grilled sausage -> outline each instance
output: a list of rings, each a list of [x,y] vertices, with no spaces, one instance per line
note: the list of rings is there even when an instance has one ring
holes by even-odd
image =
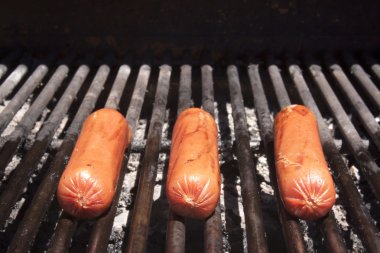
[[[172,210],[179,215],[197,219],[202,219],[206,218],[212,214],[216,206],[219,199],[221,184],[218,154],[217,127],[213,118],[210,114],[205,111],[198,108],[191,108],[182,112],[179,116],[175,124],[172,141],[169,165],[166,188],[167,197]]]
[[[335,201],[335,190],[334,183],[326,162],[324,156],[320,141],[317,122],[315,117],[309,109],[301,105],[292,105],[283,109],[276,115],[274,128],[275,132],[275,148],[276,170],[278,185],[281,197],[286,210],[292,215],[299,218],[307,220],[314,220],[325,216],[331,209]]]
[[[101,109],[91,114],[85,121],[79,137],[66,168],[59,182],[57,193],[57,197],[60,205],[66,212],[75,217],[83,219],[89,219],[94,218],[100,215],[108,209],[114,196],[125,149],[130,141],[130,132],[128,124],[123,115],[113,109]]]

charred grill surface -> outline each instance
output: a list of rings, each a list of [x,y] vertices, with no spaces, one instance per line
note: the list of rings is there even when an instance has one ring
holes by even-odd
[[[353,251],[380,252],[379,224],[380,172],[378,156],[380,127],[379,122],[380,67],[378,57],[370,52],[337,54],[267,55],[246,55],[233,60],[227,57],[220,61],[205,64],[195,55],[185,60],[150,59],[145,62],[102,57],[90,59],[80,55],[35,55],[25,52],[4,50],[0,55],[0,175],[0,252],[24,252],[28,251],[69,252],[83,251],[92,252],[185,252],[191,250],[210,252],[277,252],[286,248],[291,252],[308,252],[313,251],[346,252]],[[109,210],[96,220],[79,221],[60,210],[55,197],[56,187],[74,146],[84,120],[93,111],[102,107],[117,108],[125,115],[131,128],[133,140],[126,151],[121,176],[117,185],[117,193]],[[328,216],[315,222],[304,222],[289,216],[283,208],[277,187],[273,149],[273,116],[283,107],[293,103],[305,104],[317,115],[322,144],[334,178],[338,195],[336,204]],[[207,220],[199,222],[182,217],[170,211],[165,196],[165,183],[169,156],[171,133],[177,114],[192,106],[202,107],[213,115],[218,125],[222,191],[216,210]]]

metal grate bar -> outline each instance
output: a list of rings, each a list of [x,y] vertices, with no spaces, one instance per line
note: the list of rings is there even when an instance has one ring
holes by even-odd
[[[223,248],[222,227],[221,214],[220,203],[218,200],[218,203],[213,214],[207,219],[205,223],[204,234],[205,241],[204,252],[222,252]],[[214,93],[214,86],[212,72],[212,67],[209,65],[204,65],[201,67],[202,79],[202,105],[203,109],[207,111],[215,118]]]
[[[54,252],[59,252],[66,251],[70,248],[70,244],[62,245],[59,243],[63,241],[65,242],[70,241],[72,237],[78,222],[78,219],[64,213],[59,220],[56,230],[53,237],[50,249]],[[118,108],[121,97],[127,81],[127,78],[129,75],[129,71],[127,71],[127,76],[125,74],[125,65],[121,66],[113,84],[110,92],[107,97],[106,106],[108,103],[108,108],[114,109]],[[107,71],[108,71],[107,75],[102,76],[105,80],[101,80],[104,84],[106,81],[110,70],[108,67]]]
[[[45,65],[39,65],[33,73],[22,86],[20,89],[12,99],[10,103],[4,109],[0,114],[0,133],[2,133],[8,124],[19,109],[29,96],[40,83],[48,71],[48,67]]]
[[[171,253],[185,253],[185,244],[186,234],[185,219],[177,214],[170,210],[169,215],[167,226],[166,239],[166,252]],[[191,93],[191,65],[183,65],[181,68],[181,73],[179,86],[178,97],[178,105],[177,116],[184,110],[192,106]]]
[[[70,245],[70,241],[75,231],[78,221],[76,218],[70,216],[65,214],[60,219],[55,233],[52,240],[52,245],[50,249],[54,252],[64,252],[68,250]],[[130,71],[129,67],[123,64],[120,68],[110,92],[107,99],[106,103],[106,107],[110,108],[117,109],[122,94],[126,84],[127,79],[129,75]],[[104,79],[104,83],[106,80],[109,72],[109,68],[107,75],[103,75]],[[65,242],[66,244],[60,243]],[[125,164],[123,162],[122,166]]]
[[[132,96],[132,99],[129,106],[126,117],[127,120],[132,133],[135,133],[136,128],[141,111],[144,100],[144,95],[146,91],[151,71],[151,70],[150,66],[146,65],[142,65],[140,68],[138,76],[136,83],[136,87]]]
[[[351,74],[353,74],[359,82],[359,84],[363,87],[371,101],[375,106],[376,104],[378,111],[380,108],[380,91],[371,79],[368,73],[365,72],[361,65],[357,64],[351,55],[345,54],[345,61],[350,67]]]
[[[285,88],[285,85],[282,78],[280,73],[280,69],[275,65],[271,65],[268,67],[268,71],[273,84],[276,84],[276,88],[275,91],[278,102],[281,108],[283,108],[291,104],[290,98],[289,97]]]
[[[264,88],[260,77],[258,64],[253,64],[248,66],[248,70],[254,101],[257,116],[259,125],[261,137],[263,139],[267,157],[268,164],[270,172],[270,180],[273,187],[276,199],[277,207],[281,223],[284,236],[286,239],[287,247],[289,252],[307,252],[300,226],[297,220],[291,217],[285,210],[282,204],[277,184],[274,160],[274,150],[273,123],[269,109],[268,101],[264,92]]]
[[[69,247],[71,243],[71,239],[76,229],[78,224],[78,220],[74,218],[71,217],[65,213],[62,213],[61,217],[58,223],[57,227],[53,236],[50,242],[50,245],[47,251],[49,253],[61,253],[68,252]]]
[[[40,160],[47,148],[59,124],[69,109],[72,103],[89,72],[88,66],[82,65],[77,71],[58,103],[41,130],[38,134],[35,142],[32,147],[16,168],[14,173],[8,183],[7,188],[2,195],[2,197],[9,188],[13,190],[7,195],[10,195],[7,202],[11,208],[18,199],[20,194],[16,195],[16,190],[14,189],[22,188],[28,183],[28,179],[35,169],[39,160]],[[32,216],[27,213],[20,223],[9,247],[10,251],[27,251],[34,240],[38,230],[41,221]]]
[[[379,151],[380,149],[380,125],[376,121],[374,117],[366,105],[363,100],[357,92],[348,78],[342,69],[338,64],[333,64],[333,59],[329,56],[327,56],[327,63],[332,74],[335,78],[339,87],[348,99],[358,117],[368,133],[371,137]]]
[[[64,140],[58,152],[55,156],[51,166],[38,188],[30,205],[28,210],[23,218],[23,222],[31,224],[29,225],[22,225],[22,228],[27,230],[32,229],[36,231],[30,234],[31,237],[35,237],[35,234],[38,229],[47,210],[49,208],[54,196],[59,179],[65,167],[68,158],[71,153],[83,122],[93,109],[96,101],[101,91],[102,91],[106,76],[108,76],[109,70],[108,66],[103,66],[100,67],[85,97],[82,102],[80,107],[72,122],[68,131],[66,132]],[[32,240],[29,244],[33,244]],[[23,231],[20,232],[22,235]]]
[[[330,212],[329,215],[324,218],[323,217],[323,221],[318,223],[320,226],[322,231],[325,236],[327,248],[336,252],[346,252],[346,247],[340,234],[335,219],[333,212]],[[300,93],[306,93],[308,90],[306,82],[298,65],[289,65],[289,72],[293,81]],[[309,105],[315,100],[311,100],[313,101],[308,101]],[[302,99],[302,94],[301,97]]]
[[[366,64],[367,65],[369,66],[374,74],[377,78],[377,80],[380,80],[380,64],[377,63],[374,58],[368,55],[369,54],[364,54],[363,57]]]
[[[3,103],[5,98],[11,93],[21,80],[27,72],[28,70],[27,64],[21,64],[16,67],[16,68],[4,81],[1,85],[0,88],[0,103]]]
[[[302,87],[298,84],[297,88],[302,100],[305,105],[311,109],[317,118],[323,149],[331,168],[334,178],[338,185],[340,196],[350,214],[351,221],[369,252],[377,252],[380,248],[380,239],[377,234],[378,232],[374,223],[365,205],[360,197],[359,193],[351,177],[348,172],[348,169],[339,151],[335,145],[334,141],[327,126],[324,122],[321,114],[318,109],[316,104],[307,86]]]
[[[20,55],[20,51],[13,51],[2,60],[0,64],[0,79],[4,76],[8,69],[9,68],[8,65],[13,63]]]
[[[56,231],[52,239],[51,247],[49,248],[49,252],[62,252],[67,251],[69,245],[72,237],[78,224],[78,220],[64,213],[59,220]],[[115,109],[119,108],[119,103],[129,76],[130,72],[130,68],[126,65],[122,65],[119,69],[119,71],[116,77],[110,93],[108,96],[105,107]],[[109,235],[109,233],[107,239],[103,244],[106,248]],[[116,215],[113,213],[112,219],[109,224],[112,224],[113,217]],[[119,200],[119,193],[118,195],[116,199]],[[122,167],[125,163],[124,160]],[[121,187],[121,183],[119,187]]]
[[[231,64],[227,69],[228,80],[231,99],[232,113],[234,125],[236,142],[238,143],[237,148],[237,158],[241,183],[241,192],[243,203],[246,228],[247,246],[248,252],[268,252],[267,242],[265,236],[265,231],[261,207],[259,189],[255,173],[254,172],[256,167],[250,150],[249,135],[246,116],[237,68]]]
[[[111,206],[108,212],[97,220],[92,230],[87,248],[87,252],[106,252],[108,242],[112,229],[113,222],[115,217],[124,179],[125,174],[128,161],[128,158],[125,158],[123,162],[122,169],[118,182],[115,196]],[[136,125],[140,115],[144,99],[149,77],[150,73],[150,67],[144,64],[140,69],[140,70],[133,94],[132,96],[130,105],[127,112],[127,117],[129,125],[131,128],[131,135],[133,140],[134,132],[135,127],[131,127],[131,125]],[[131,147],[130,143],[127,149],[127,157],[129,157]],[[111,98],[112,90],[110,96]]]
[[[349,146],[353,155],[358,163],[371,187],[371,188],[378,200],[380,200],[380,169],[369,152],[368,151],[359,134],[352,123],[331,87],[323,73],[320,66],[316,65],[311,65],[309,69],[315,82],[319,88],[327,102],[329,108],[332,112],[338,126],[342,133],[345,140]]]
[[[202,85],[202,105],[203,109],[210,113],[213,117],[215,117],[214,98],[214,86],[212,73],[213,69],[210,65],[204,65],[201,67]]]
[[[69,69],[66,65],[61,65],[56,71],[41,92],[11,134],[5,138],[7,142],[4,146],[0,152],[0,156],[2,161],[0,165],[0,174],[5,168],[17,150],[17,148],[20,143],[27,135],[32,129],[39,116],[40,116],[66,77],[68,73]],[[10,145],[6,145],[9,141]]]
[[[344,241],[341,235],[341,232],[337,225],[334,213],[333,212],[329,212],[328,216],[318,221],[317,222],[320,229],[326,241],[328,251],[330,252],[339,253],[344,253],[348,252],[348,251],[344,243]]]
[[[119,107],[119,103],[121,98],[121,94],[122,94],[131,71],[130,67],[127,65],[122,65],[120,67],[114,83],[108,98],[106,102],[105,107],[108,108],[118,109]]]
[[[166,245],[166,253],[184,253],[185,251],[186,228],[185,223],[185,218],[180,216],[176,214],[170,210],[167,224]],[[178,115],[184,110],[192,106],[191,94],[192,94],[191,86],[192,78],[191,80],[192,69],[190,65],[183,65],[181,68],[180,80],[179,89],[179,95],[177,115]]]
[[[165,116],[168,92],[169,91],[171,71],[172,71],[171,67],[167,65],[161,65],[154,105],[149,128],[145,154],[142,165],[137,194],[136,201],[134,208],[131,227],[128,241],[127,252],[145,252],[146,246],[146,242],[148,233],[150,216],[153,199],[153,193],[157,172],[157,165],[156,163],[158,158],[163,127],[163,123]]]
[[[183,65],[181,68],[180,80],[179,93],[178,109],[177,114],[178,115],[185,109],[193,106],[193,103],[191,98],[192,94],[191,86],[192,78],[192,67],[189,65]]]

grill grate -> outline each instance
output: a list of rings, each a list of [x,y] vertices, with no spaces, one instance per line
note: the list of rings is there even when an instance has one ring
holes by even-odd
[[[55,252],[86,250],[90,252],[120,251],[157,252],[179,252],[203,250],[209,252],[277,252],[286,246],[290,252],[307,252],[313,250],[340,252],[365,249],[369,252],[380,252],[379,226],[379,206],[380,186],[378,153],[380,148],[379,103],[380,67],[374,55],[355,55],[346,53],[342,55],[342,65],[333,54],[275,57],[270,55],[245,62],[240,60],[232,61],[234,65],[222,63],[208,64],[192,61],[191,65],[171,64],[165,59],[158,69],[156,63],[144,65],[125,65],[124,61],[100,60],[95,65],[93,56],[78,57],[73,55],[60,59],[54,54],[42,59],[32,55],[15,51],[4,55],[4,59],[0,61],[0,102],[5,104],[0,114],[1,143],[0,158],[0,171],[3,178],[0,187],[0,215],[1,239],[0,252],[25,252],[29,250]],[[110,209],[104,216],[92,221],[79,221],[61,212],[54,196],[59,178],[76,141],[83,121],[94,109],[104,107],[119,108],[126,117],[134,134],[144,132],[128,148],[123,164],[123,174],[118,183],[116,197]],[[316,222],[301,222],[289,216],[282,207],[278,192],[274,166],[273,135],[273,115],[281,108],[292,103],[302,103],[312,109],[317,116],[323,148],[334,176],[339,196],[336,203],[347,212],[347,225],[342,220],[343,214],[336,209],[323,219]],[[204,222],[185,219],[169,211],[165,196],[165,184],[170,144],[163,135],[166,130],[169,141],[176,115],[192,105],[201,106],[215,117],[219,127],[219,145],[223,183],[221,199],[214,214]],[[129,174],[128,165],[133,154],[141,154],[135,185],[127,192],[123,185]],[[126,201],[125,194],[130,195],[121,236],[115,239],[115,217],[119,217],[119,204]],[[58,127],[68,117],[64,133],[58,136],[61,142],[57,149],[51,144],[57,137]],[[268,179],[258,170],[260,157],[267,160]],[[20,120],[14,115],[29,103],[29,107]],[[251,145],[255,134],[260,135],[263,145]],[[351,173],[353,167],[359,169],[360,180]],[[268,194],[262,188],[265,182],[274,193]],[[145,132],[140,130],[143,121],[147,122]],[[163,169],[158,166],[158,159],[164,164]],[[46,120],[42,113],[48,108]],[[253,109],[256,116],[246,112]],[[162,178],[157,179],[157,173],[162,173]],[[257,129],[251,129],[257,120]],[[164,222],[154,220],[164,217]],[[276,245],[270,242],[278,238]],[[154,197],[157,191],[160,198]]]

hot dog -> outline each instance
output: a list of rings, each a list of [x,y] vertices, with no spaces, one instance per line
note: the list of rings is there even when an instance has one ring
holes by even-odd
[[[181,216],[197,219],[202,219],[206,218],[212,214],[216,206],[219,199],[221,184],[218,154],[217,127],[213,117],[207,112],[198,108],[191,108],[182,112],[179,116],[174,126],[166,188],[167,197],[171,208],[174,212]]]
[[[275,132],[275,145],[276,173],[280,195],[286,210],[292,215],[299,218],[307,220],[314,220],[325,216],[331,209],[335,202],[335,189],[333,180],[326,163],[321,145],[316,118],[309,109],[301,105],[292,105],[283,109],[276,115],[274,128]]]
[[[84,123],[80,134],[67,166],[64,171],[58,185],[57,195],[58,201],[63,210],[75,217],[82,219],[89,219],[94,218],[100,215],[108,209],[114,196],[125,149],[130,141],[130,132],[128,124],[123,115],[113,109],[101,109],[91,114]]]

